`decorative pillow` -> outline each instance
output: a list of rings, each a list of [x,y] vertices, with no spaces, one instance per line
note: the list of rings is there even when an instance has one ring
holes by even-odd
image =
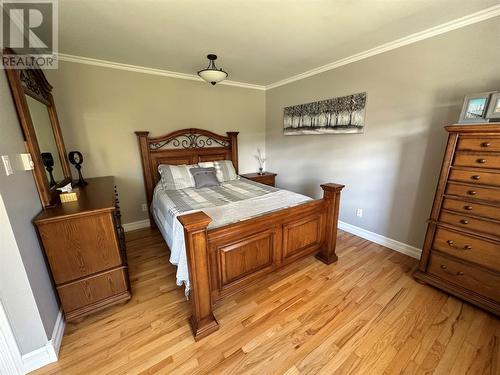
[[[190,171],[191,168],[197,168],[197,165],[174,165],[160,164],[158,167],[158,172],[160,173],[162,185],[165,190],[176,190],[195,187],[194,179]]]
[[[219,182],[224,182],[233,180],[238,179],[238,175],[237,175],[233,165],[232,161],[228,160],[220,160],[222,161],[205,162],[201,162],[197,164],[203,168],[207,168],[214,167],[216,170],[216,175]]]
[[[194,179],[195,183],[195,188],[197,189],[205,187],[219,186],[220,184],[216,176],[216,169],[213,167],[209,168],[191,168],[190,171]]]

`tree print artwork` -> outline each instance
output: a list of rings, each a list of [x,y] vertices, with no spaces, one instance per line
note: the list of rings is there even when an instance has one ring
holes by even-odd
[[[362,133],[364,126],[366,99],[367,93],[358,93],[356,94],[340,97],[304,104],[297,105],[284,108],[284,135],[319,134],[358,133]]]

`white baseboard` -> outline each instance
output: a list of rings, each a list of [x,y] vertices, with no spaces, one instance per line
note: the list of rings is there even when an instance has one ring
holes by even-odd
[[[338,228],[345,231],[353,234],[373,242],[409,256],[420,260],[421,253],[421,249],[412,246],[395,240],[378,234],[356,226],[343,222],[339,220],[338,224]]]
[[[23,369],[25,374],[57,361],[60,347],[64,333],[65,327],[65,322],[62,309],[61,309],[56,320],[51,339],[50,339],[45,346],[29,353],[22,355]]]
[[[146,228],[150,226],[150,222],[149,219],[145,219],[145,220],[136,221],[134,222],[126,223],[122,225],[124,229],[125,232],[133,231],[134,230]]]

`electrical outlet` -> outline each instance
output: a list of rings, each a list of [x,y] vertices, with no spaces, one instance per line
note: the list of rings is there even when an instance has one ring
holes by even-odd
[[[146,205],[145,203],[141,205],[142,211],[145,212],[147,211],[147,203]]]
[[[361,218],[362,216],[363,218],[363,209],[361,208],[357,208],[356,211],[356,216]]]
[[[3,155],[1,156],[4,166],[6,175],[8,176],[13,174],[14,173],[12,167],[10,163],[10,160],[8,155]]]

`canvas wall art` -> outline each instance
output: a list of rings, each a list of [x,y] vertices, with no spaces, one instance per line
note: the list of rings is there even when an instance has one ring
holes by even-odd
[[[284,135],[320,134],[363,133],[365,119],[365,110],[367,95],[366,93],[358,93],[356,94],[287,107],[284,108]]]

